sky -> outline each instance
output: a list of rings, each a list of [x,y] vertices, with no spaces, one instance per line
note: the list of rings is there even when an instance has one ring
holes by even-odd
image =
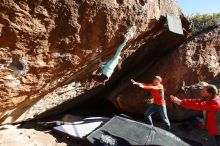
[[[220,14],[220,0],[177,0],[179,4],[181,9],[185,15],[189,15],[197,13],[204,14],[217,13],[219,12]]]

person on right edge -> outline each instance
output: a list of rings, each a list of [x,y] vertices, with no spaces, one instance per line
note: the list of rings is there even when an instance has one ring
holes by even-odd
[[[172,95],[170,97],[172,102],[184,108],[196,110],[200,110],[204,111],[205,115],[204,119],[206,119],[205,121],[205,125],[207,128],[209,134],[215,137],[216,142],[216,146],[220,146],[220,98],[216,95],[218,95],[218,90],[216,86],[212,85],[208,85],[204,87],[201,92],[201,99],[185,99],[181,100],[178,98]]]

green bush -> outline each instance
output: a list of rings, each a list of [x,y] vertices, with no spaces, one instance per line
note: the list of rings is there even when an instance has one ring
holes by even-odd
[[[210,26],[217,25],[215,24],[220,23],[220,13],[214,13],[212,14],[195,14],[188,16],[188,18],[192,24],[193,30],[193,34],[197,33]]]

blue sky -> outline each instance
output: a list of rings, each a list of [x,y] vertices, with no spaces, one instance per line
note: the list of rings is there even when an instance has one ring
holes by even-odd
[[[193,14],[198,13],[205,14],[210,13],[208,14],[213,13],[215,13],[220,12],[220,0],[177,0],[184,14],[189,15],[195,13]]]

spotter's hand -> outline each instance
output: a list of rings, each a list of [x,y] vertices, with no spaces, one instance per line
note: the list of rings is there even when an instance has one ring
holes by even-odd
[[[137,82],[132,79],[131,78],[131,82],[135,85],[139,85],[138,86],[141,84]]]
[[[173,103],[180,105],[181,101],[180,99],[172,95],[170,95],[170,98]]]
[[[131,82],[135,85],[140,86],[138,87],[144,88],[144,86],[140,83],[137,82],[132,79],[131,78]]]

